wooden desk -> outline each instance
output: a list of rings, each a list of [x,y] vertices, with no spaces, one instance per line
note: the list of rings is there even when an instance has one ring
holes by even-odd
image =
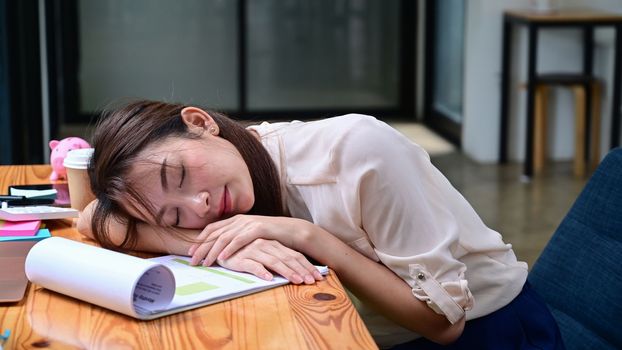
[[[312,349],[378,349],[334,273],[330,272],[325,280],[310,286],[287,285],[259,293],[150,321],[140,321],[30,284],[24,299],[20,303],[0,304],[0,334],[6,329],[11,329],[11,335],[4,349],[41,348],[66,349],[74,348],[93,349]],[[9,185],[49,183],[50,166],[40,165],[36,166],[0,166],[0,192],[4,193]],[[79,234],[71,221],[56,220],[45,223],[54,235],[94,244]]]
[[[525,158],[523,174],[529,177],[533,175],[533,163],[532,159],[534,139],[533,133],[534,119],[535,87],[538,78],[536,66],[538,43],[538,30],[542,28],[577,28],[583,31],[583,66],[581,74],[592,78],[593,73],[594,29],[601,27],[612,27],[615,31],[615,44],[611,115],[612,119],[611,138],[610,144],[611,148],[619,145],[622,61],[622,14],[611,13],[586,9],[562,9],[548,13],[537,12],[525,10],[513,10],[505,12],[503,18],[502,60],[501,71],[500,140],[499,161],[504,164],[508,159],[507,150],[509,119],[509,89],[511,60],[513,56],[511,52],[513,26],[524,25],[528,28],[527,106]],[[588,93],[586,100],[586,110],[591,110],[591,100]]]

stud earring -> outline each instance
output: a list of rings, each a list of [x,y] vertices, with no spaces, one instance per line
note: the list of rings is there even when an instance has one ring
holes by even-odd
[[[208,129],[208,132],[213,135],[217,135],[218,131],[217,127],[215,125],[211,125]]]

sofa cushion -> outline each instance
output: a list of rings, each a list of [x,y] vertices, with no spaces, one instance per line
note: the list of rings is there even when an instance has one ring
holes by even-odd
[[[619,327],[622,322],[622,149],[617,149],[609,153],[592,176],[534,265],[529,277],[529,281],[550,307],[558,323],[568,349],[622,348],[622,332]]]

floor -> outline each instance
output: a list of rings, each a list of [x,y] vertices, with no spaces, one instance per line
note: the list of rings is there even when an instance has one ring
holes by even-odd
[[[473,162],[458,150],[451,153],[432,157],[432,161],[439,169],[472,205],[486,224],[502,234],[506,243],[511,243],[518,258],[532,266],[559,224],[574,202],[587,180],[573,176],[571,162],[549,162],[543,174],[528,181],[521,179],[522,164],[516,163],[501,165],[486,165]]]

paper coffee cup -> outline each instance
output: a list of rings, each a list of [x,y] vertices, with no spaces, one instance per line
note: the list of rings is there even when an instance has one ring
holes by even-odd
[[[81,211],[95,198],[90,189],[90,183],[87,171],[88,165],[94,149],[90,148],[69,151],[64,160],[63,164],[66,169],[71,207]]]

